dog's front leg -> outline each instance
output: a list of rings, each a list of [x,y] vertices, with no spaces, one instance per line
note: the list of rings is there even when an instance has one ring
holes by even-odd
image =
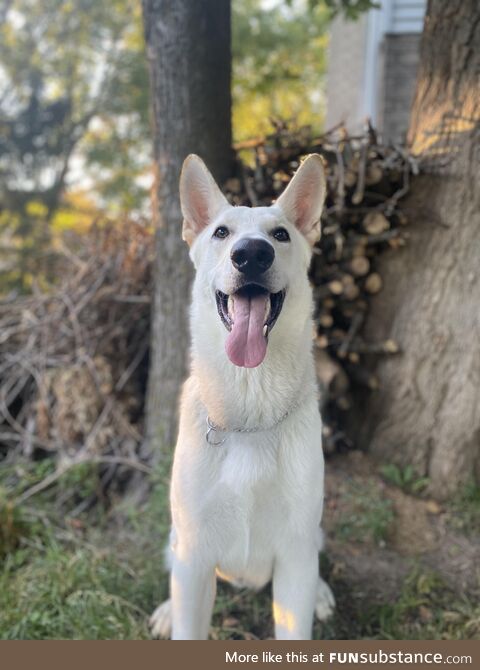
[[[202,565],[192,557],[183,560],[174,556],[171,571],[172,627],[172,640],[184,640],[207,639],[209,630],[216,589],[216,583],[215,568]]]
[[[275,639],[311,639],[318,575],[318,552],[316,546],[301,548],[295,551],[296,547],[291,546],[281,555],[276,558],[273,574],[273,611],[275,626]]]

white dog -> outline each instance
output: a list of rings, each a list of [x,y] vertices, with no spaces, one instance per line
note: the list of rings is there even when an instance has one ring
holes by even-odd
[[[191,311],[192,356],[191,373],[182,390],[179,433],[174,460],[171,490],[172,531],[170,540],[171,598],[157,609],[151,619],[153,635],[178,639],[207,639],[216,589],[216,575],[237,584],[260,588],[273,579],[273,610],[276,639],[310,639],[314,610],[321,620],[329,616],[334,606],[333,594],[318,573],[318,553],[322,546],[323,462],[320,419],[312,350],[312,295],[307,276],[312,246],[320,237],[320,217],[326,191],[322,159],[313,154],[303,162],[284,193],[272,207],[231,207],[200,158],[191,154],[184,163],[180,181],[181,206],[184,217],[183,234],[196,270]]]

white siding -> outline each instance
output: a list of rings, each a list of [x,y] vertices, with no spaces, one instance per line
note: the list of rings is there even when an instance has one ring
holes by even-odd
[[[349,21],[339,15],[333,20],[330,31],[329,53],[328,57],[326,129],[329,129],[341,121],[345,122],[350,132],[357,132],[364,126],[365,116],[365,99],[364,78],[367,24],[367,15],[363,14],[358,21]]]
[[[390,0],[391,7],[390,12],[390,20],[387,32],[396,34],[411,33],[421,33],[423,29],[423,21],[426,9],[426,0]]]

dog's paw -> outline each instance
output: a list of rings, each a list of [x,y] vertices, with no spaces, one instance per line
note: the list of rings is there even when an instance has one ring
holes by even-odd
[[[171,600],[167,600],[158,607],[156,609],[150,618],[149,624],[153,638],[161,638],[165,639],[169,638],[171,634],[172,619],[171,608]]]
[[[317,618],[322,622],[327,621],[333,614],[335,607],[335,599],[333,593],[327,583],[323,579],[319,578],[317,589],[315,612]]]

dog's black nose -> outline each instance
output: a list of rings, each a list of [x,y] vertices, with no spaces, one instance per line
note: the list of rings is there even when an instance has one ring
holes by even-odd
[[[263,239],[255,239],[243,238],[234,244],[231,251],[231,259],[234,266],[237,270],[245,274],[253,276],[261,274],[268,270],[272,264],[274,259],[274,251],[273,246]]]

